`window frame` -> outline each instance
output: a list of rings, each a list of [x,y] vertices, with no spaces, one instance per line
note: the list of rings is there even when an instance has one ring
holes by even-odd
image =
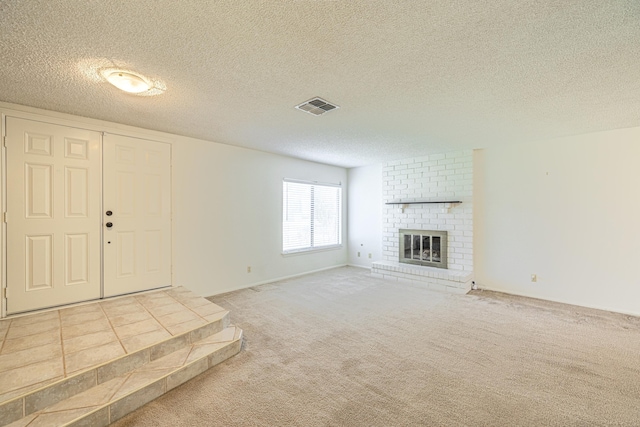
[[[343,192],[342,183],[327,183],[315,181],[310,181],[288,178],[282,178],[282,184],[281,235],[281,255],[286,256],[314,252],[318,252],[342,248],[343,244]],[[285,184],[290,183],[308,185],[311,187],[310,207],[310,218],[309,222],[311,246],[301,248],[284,250],[285,232]],[[337,235],[338,243],[319,246],[315,246],[314,242],[315,226],[314,228],[315,217],[314,187],[330,187],[339,189],[338,198],[338,220]]]

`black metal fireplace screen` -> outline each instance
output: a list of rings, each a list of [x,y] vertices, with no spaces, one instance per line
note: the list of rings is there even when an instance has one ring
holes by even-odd
[[[447,268],[447,232],[434,230],[411,230],[399,229],[400,236],[399,249],[399,262],[405,263],[436,267],[441,268]]]

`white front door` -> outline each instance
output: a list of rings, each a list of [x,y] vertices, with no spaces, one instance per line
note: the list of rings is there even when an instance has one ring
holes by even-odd
[[[103,140],[103,178],[104,200],[103,213],[104,297],[141,291],[171,285],[171,148],[169,144],[117,135],[105,134]]]
[[[76,302],[99,298],[101,292],[100,255],[101,209],[101,169],[100,133],[96,132],[17,118],[7,117],[7,259],[7,313],[11,314]]]

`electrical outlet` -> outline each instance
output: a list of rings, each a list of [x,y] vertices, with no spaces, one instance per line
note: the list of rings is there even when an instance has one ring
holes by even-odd
[[[531,282],[537,282],[537,275],[535,274],[531,274]]]
[[[357,252],[357,256],[360,257],[361,255],[361,253],[359,252]]]
[[[251,266],[248,266],[247,269],[247,273],[251,273]]]
[[[372,257],[372,253],[369,253],[368,256],[369,259],[373,258]]]

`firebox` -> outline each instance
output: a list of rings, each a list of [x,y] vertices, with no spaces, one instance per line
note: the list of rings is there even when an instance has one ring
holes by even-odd
[[[399,229],[399,262],[404,263],[443,268],[447,268],[447,231],[427,230],[415,230]]]

